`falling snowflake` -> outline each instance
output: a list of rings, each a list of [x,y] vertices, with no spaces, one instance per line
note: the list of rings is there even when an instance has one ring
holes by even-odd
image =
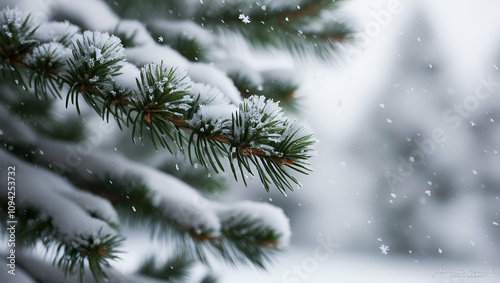
[[[159,36],[158,40],[159,42],[163,42],[164,40],[162,36]]]
[[[431,191],[430,190],[426,190],[425,193],[429,196],[431,196]]]
[[[241,20],[242,20],[243,23],[247,24],[251,22],[249,16],[243,15],[245,14],[240,14],[238,18]]]
[[[382,254],[387,255],[389,250],[389,246],[385,245],[382,244],[379,248],[381,250]]]

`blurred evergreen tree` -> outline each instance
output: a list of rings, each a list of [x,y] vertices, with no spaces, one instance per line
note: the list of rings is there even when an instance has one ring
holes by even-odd
[[[443,55],[446,51],[432,31],[427,15],[418,8],[406,24],[394,53],[398,55],[394,61],[388,76],[368,117],[371,122],[352,144],[354,149],[359,152],[364,164],[372,170],[376,185],[376,197],[369,201],[374,210],[375,236],[371,241],[378,243],[377,239],[383,239],[384,244],[390,246],[391,252],[419,257],[444,257],[469,260],[478,257],[482,260],[497,258],[498,238],[488,236],[497,227],[498,206],[492,205],[498,198],[498,178],[494,171],[498,162],[495,138],[498,107],[488,99],[495,90],[487,87],[484,82],[494,80],[499,75],[493,67],[490,73],[479,78],[475,87],[468,93],[454,80],[450,66]]]

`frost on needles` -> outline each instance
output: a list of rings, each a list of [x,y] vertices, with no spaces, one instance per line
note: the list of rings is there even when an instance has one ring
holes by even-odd
[[[62,99],[68,109],[74,105],[77,114],[88,115],[89,109],[107,122],[114,120],[123,131],[130,130],[132,142],[150,140],[156,149],[163,147],[173,154],[183,152],[195,168],[199,164],[219,173],[230,171],[236,180],[242,180],[246,184],[248,175],[256,174],[267,192],[274,186],[283,194],[300,184],[293,173],[310,173],[308,161],[314,154],[315,139],[311,130],[304,124],[288,119],[277,102],[258,95],[247,95],[242,97],[230,78],[225,73],[206,63],[191,63],[184,59],[168,46],[147,39],[144,46],[125,48],[119,37],[104,31],[83,31],[68,22],[44,22],[38,25],[17,9],[6,8],[0,12],[0,68],[3,79],[10,81],[13,88],[5,91],[5,97],[18,97],[9,94],[21,89],[43,102]],[[74,145],[39,136],[19,119],[10,119],[10,106],[3,106],[4,100],[0,106],[1,141],[20,151],[0,150],[2,161],[18,164],[32,179],[25,179],[18,209],[44,217],[30,218],[25,221],[42,221],[25,236],[34,244],[40,240],[48,249],[55,248],[54,263],[68,275],[77,274],[82,281],[85,268],[89,268],[96,281],[104,280],[110,260],[117,259],[123,239],[119,227],[119,212],[133,207],[136,214],[124,220],[145,225],[152,235],[182,243],[188,258],[206,263],[210,254],[233,265],[252,264],[264,268],[273,254],[288,245],[291,234],[288,221],[282,210],[268,204],[245,202],[226,205],[205,198],[197,191],[175,178],[148,166],[112,155],[92,153],[77,161],[79,165],[69,169],[60,153],[66,150],[76,150]],[[136,64],[158,54],[177,54],[146,65]],[[114,184],[121,184],[133,197],[129,200]],[[206,204],[201,208],[192,202],[194,198]],[[162,51],[155,54],[146,54],[152,49]],[[37,190],[37,180],[44,180]]]

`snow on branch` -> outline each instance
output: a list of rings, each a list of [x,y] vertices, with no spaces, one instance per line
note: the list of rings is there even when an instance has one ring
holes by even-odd
[[[81,159],[78,166],[71,168],[72,175],[79,176],[79,178],[90,182],[96,177],[104,178],[108,176],[118,177],[125,176],[137,176],[153,194],[157,198],[153,201],[163,212],[167,216],[173,219],[187,230],[200,231],[208,232],[214,236],[220,234],[220,223],[215,212],[200,210],[196,205],[198,201],[203,202],[208,201],[201,196],[198,192],[176,178],[161,172],[151,167],[135,162],[126,159],[117,155],[100,153],[86,156]],[[54,141],[39,141],[37,145],[43,150],[45,158],[55,164],[63,165],[66,164],[66,155],[61,155],[60,152],[76,152],[76,148],[67,144]],[[178,213],[180,207],[185,214]],[[89,174],[89,168],[93,168]]]
[[[18,186],[24,189],[16,191],[20,206],[38,209],[42,214],[51,219],[51,223],[55,227],[63,241],[69,243],[78,243],[80,236],[97,238],[98,231],[102,231],[105,234],[113,234],[117,233],[106,223],[114,224],[118,224],[118,218],[116,213],[108,201],[78,190],[70,184],[54,175],[48,171],[40,168],[36,168],[16,158],[4,150],[0,150],[0,156],[4,164],[15,164],[18,175],[17,182]],[[89,212],[98,217],[90,217]],[[38,180],[44,180],[42,183]]]
[[[37,29],[28,17],[15,10],[2,10],[0,18],[8,28],[0,30],[0,64],[4,78],[10,74],[13,81],[40,98],[49,99],[46,94],[51,92],[55,98],[66,96],[66,108],[71,100],[79,113],[79,97],[83,99],[103,119],[115,118],[121,127],[132,127],[132,138],[147,132],[156,147],[156,142],[173,152],[186,150],[192,162],[196,161],[219,172],[225,170],[221,158],[227,158],[234,176],[240,175],[245,184],[247,176],[256,170],[266,191],[273,183],[284,195],[286,188],[293,190],[292,183],[300,184],[286,169],[290,168],[305,174],[309,173],[308,160],[313,154],[314,136],[304,126],[288,119],[277,102],[258,96],[240,97],[240,92],[225,72],[209,64],[190,62],[171,48],[149,39],[145,29],[136,28],[142,39],[133,41],[134,33],[121,33],[134,47],[124,47],[121,39],[109,33],[112,27],[119,31],[117,17],[107,8],[110,18],[86,17],[91,11],[82,3],[62,8],[62,14],[72,14],[75,21],[96,20],[88,25],[92,31],[82,31],[68,23],[44,23]],[[51,168],[70,180],[64,180],[52,172],[26,164],[0,149],[1,159],[17,165],[26,176],[20,184],[25,190],[19,197],[27,208],[36,210],[57,234],[59,242],[56,264],[69,274],[77,272],[83,277],[86,259],[97,278],[105,277],[104,270],[109,260],[115,259],[121,239],[115,228],[118,222],[116,198],[135,197],[133,205],[126,207],[130,215],[154,216],[149,221],[154,235],[175,235],[174,239],[201,261],[207,261],[207,251],[231,263],[252,263],[263,268],[273,253],[288,245],[291,233],[288,220],[281,209],[265,204],[245,202],[226,205],[207,200],[195,190],[178,179],[149,166],[110,154],[94,153],[78,156],[76,162],[69,164],[68,153],[78,151],[77,145],[35,137],[29,132],[18,134],[15,124],[23,124],[21,119],[11,119],[7,109],[0,110],[1,129],[20,138],[11,140],[6,137],[0,139],[29,149],[36,148],[41,154],[25,155],[31,162]],[[119,179],[126,181],[110,190],[99,190]],[[107,21],[106,30],[97,31],[100,21]],[[88,193],[74,188],[75,183]]]
[[[74,0],[67,0],[66,2],[58,1],[62,3],[53,3],[58,6],[57,9],[59,15],[69,19],[86,29],[98,31],[109,32],[115,28],[119,22],[119,18],[111,9],[108,4],[100,0],[88,0],[84,1]]]
[[[115,28],[112,33],[120,37],[125,47],[140,46],[153,45],[156,40],[151,37],[150,33],[143,23],[137,20],[121,19]]]
[[[128,60],[138,65],[143,65],[151,63],[162,64],[166,66],[184,69],[192,80],[196,82],[205,83],[215,86],[221,90],[232,102],[237,104],[241,99],[238,91],[233,82],[229,79],[225,73],[211,65],[204,63],[191,63],[176,51],[167,46],[161,46],[155,43],[142,46],[127,48],[126,51]]]
[[[285,215],[281,208],[265,203],[259,203],[248,201],[242,201],[232,204],[223,206],[216,208],[218,216],[220,217],[222,223],[230,227],[231,227],[231,223],[241,223],[242,220],[249,219],[254,223],[242,229],[244,230],[236,231],[248,240],[261,245],[265,245],[280,248],[285,248],[289,245],[291,234],[289,220]],[[265,230],[269,233],[264,237],[261,235],[254,236],[250,235],[259,229]]]
[[[290,182],[300,185],[298,181],[285,170],[284,165],[303,173],[310,171],[307,162],[315,140],[312,135],[298,136],[299,127],[288,120],[277,103],[260,96],[250,96],[242,101],[238,91],[230,79],[216,68],[207,64],[187,62],[187,72],[162,62],[145,65],[140,71],[125,61],[130,54],[123,46],[119,38],[113,35],[96,31],[85,31],[81,35],[65,24],[53,25],[58,30],[56,40],[71,35],[72,41],[69,49],[59,42],[39,43],[21,49],[23,59],[22,64],[14,64],[9,58],[1,60],[6,68],[14,67],[14,77],[22,80],[23,76],[17,68],[21,66],[30,69],[29,84],[22,84],[25,89],[34,89],[35,94],[51,92],[61,98],[62,85],[70,86],[66,98],[66,107],[71,101],[80,113],[79,100],[80,96],[104,119],[109,120],[110,115],[116,119],[120,128],[124,125],[132,127],[133,139],[137,132],[142,141],[144,131],[149,134],[155,147],[159,144],[172,152],[182,150],[187,141],[189,158],[195,157],[201,165],[224,171],[220,158],[229,158],[232,174],[236,177],[238,171],[246,185],[245,174],[251,174],[254,166],[266,190],[274,183],[283,194],[287,189],[294,190]],[[192,80],[205,81],[219,90],[194,84]],[[142,56],[152,54],[146,49],[135,48]],[[29,31],[28,17],[25,18],[23,29]],[[295,132],[284,131],[290,125],[294,125]],[[158,46],[161,50],[169,51],[167,46]],[[3,14],[6,19],[10,11],[3,10]],[[9,37],[4,30],[0,37]],[[31,41],[32,32],[25,36]],[[60,30],[69,32],[62,36]],[[136,86],[131,82],[135,78]]]
[[[63,22],[45,22],[40,25],[33,36],[34,38],[42,43],[58,42],[66,46],[69,46],[73,40],[73,38],[80,30],[80,28],[66,21]]]
[[[13,71],[16,71],[14,79],[21,79],[21,75],[17,73],[16,66],[23,66],[22,61],[25,55],[33,46],[37,44],[37,41],[32,37],[36,30],[36,25],[31,21],[29,16],[24,16],[23,13],[16,8],[12,9],[8,7],[0,11],[0,25],[2,28],[0,34],[0,57],[2,60],[1,68],[3,73],[5,68],[8,68]]]
[[[181,229],[177,231],[164,231],[163,233],[180,236],[185,244],[196,250],[197,245],[205,246],[210,250],[229,262],[249,260],[258,265],[269,259],[269,254],[276,250],[287,246],[290,238],[290,230],[288,220],[281,209],[265,204],[245,202],[227,205],[208,200],[192,188],[178,179],[148,166],[112,154],[96,153],[83,157],[78,166],[72,168],[71,175],[77,177],[80,183],[91,182],[97,177],[103,180],[112,176],[119,178],[137,176],[153,196],[152,203],[156,210],[164,217],[162,221],[176,225],[161,226],[170,229]],[[61,150],[71,151],[71,146],[53,141],[42,141],[36,144],[44,153],[43,158],[50,160],[52,164],[64,164],[66,156],[60,154]],[[253,257],[249,258],[237,256],[230,251],[236,251],[243,255],[248,249],[252,250]],[[128,186],[121,189],[127,191],[131,195],[135,195],[133,190],[142,186]],[[151,224],[152,232],[158,233],[157,225]],[[192,253],[204,260],[204,255],[197,252]],[[141,207],[131,208],[139,214]],[[185,240],[187,235],[191,240],[191,244]]]

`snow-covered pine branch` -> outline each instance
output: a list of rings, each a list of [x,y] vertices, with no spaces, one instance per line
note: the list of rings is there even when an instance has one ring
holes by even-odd
[[[32,89],[36,93],[53,92],[55,96],[66,96],[66,105],[72,102],[80,113],[79,100],[80,96],[103,118],[115,117],[120,126],[127,125],[133,127],[133,134],[138,133],[142,140],[143,132],[147,132],[155,145],[159,144],[172,152],[182,150],[184,143],[188,143],[187,149],[194,147],[197,154],[192,155],[203,165],[224,170],[220,157],[228,156],[235,179],[238,171],[244,180],[245,173],[253,174],[250,163],[255,166],[266,190],[273,184],[283,193],[287,189],[294,190],[290,182],[299,184],[297,180],[286,171],[284,167],[301,168],[300,173],[308,173],[307,160],[311,155],[314,139],[312,134],[301,135],[301,129],[287,119],[275,102],[256,96],[245,98],[239,105],[238,110],[231,112],[240,99],[233,93],[238,93],[228,78],[219,75],[219,71],[209,65],[198,63],[188,63],[186,72],[163,63],[147,65],[141,68],[139,77],[135,77],[137,88],[131,86],[130,79],[137,75],[137,69],[125,61],[127,56],[133,56],[124,49],[119,38],[107,33],[86,31],[81,34],[73,27],[65,23],[44,25],[39,31],[30,20],[16,9],[4,9],[0,16],[5,27],[0,34],[2,71],[10,73],[26,89]],[[194,88],[191,78],[213,78],[226,90],[221,92],[228,98],[213,100],[214,90]],[[295,132],[284,131],[292,123],[297,128]],[[43,32],[54,35],[55,42],[46,42],[49,35]],[[147,48],[140,51],[149,55]],[[237,163],[238,170],[233,166],[233,161]],[[36,39],[43,38],[44,44]],[[29,84],[23,83],[28,78]],[[158,47],[167,50],[165,46]]]
[[[43,240],[46,235],[51,233],[52,226],[61,234],[61,240],[64,245],[64,253],[74,254],[72,250],[66,247],[68,241],[85,239],[89,250],[99,249],[94,244],[104,237],[103,241],[113,239],[108,245],[116,245],[119,238],[110,236],[119,234],[111,228],[119,225],[118,216],[132,225],[147,228],[152,236],[163,238],[166,243],[173,242],[182,243],[178,248],[193,260],[207,262],[208,253],[232,265],[245,265],[250,263],[263,268],[276,252],[288,246],[291,234],[288,220],[281,209],[265,204],[246,202],[238,202],[228,205],[209,200],[187,185],[176,178],[145,165],[128,160],[116,154],[97,152],[79,158],[78,165],[68,164],[67,155],[60,152],[77,152],[77,146],[65,142],[36,137],[32,131],[20,120],[8,114],[8,110],[0,108],[0,122],[2,123],[3,137],[12,137],[3,141],[20,149],[36,147],[38,151],[30,153],[29,159],[39,168],[24,163],[17,157],[2,150],[1,156],[6,164],[19,164],[19,170],[31,176],[23,178],[29,183],[22,183],[23,194],[18,197],[27,206],[19,208],[34,209],[55,225],[46,226],[43,231],[33,235],[31,242]],[[41,167],[49,168],[96,195],[74,189],[72,185]],[[77,261],[82,264],[84,258],[66,257],[61,266],[65,271],[72,261]],[[45,180],[42,187],[36,185],[41,177]],[[78,207],[89,213],[83,215]],[[18,155],[23,156],[28,154],[18,151]],[[78,217],[91,219],[78,221]],[[73,213],[64,213],[65,208]],[[57,242],[58,236],[50,243]],[[34,193],[25,188],[34,189]],[[102,256],[111,256],[111,252]],[[23,134],[17,135],[19,129]],[[43,201],[49,197],[51,201]]]
[[[3,149],[0,149],[0,159],[4,168],[14,164],[17,172],[16,181],[17,186],[24,188],[16,191],[16,210],[20,215],[22,210],[26,216],[19,223],[25,230],[19,239],[25,238],[33,241],[24,243],[34,245],[37,241],[41,241],[47,249],[52,248],[56,250],[54,262],[65,274],[83,276],[83,272],[86,262],[98,283],[107,276],[102,269],[108,265],[108,261],[118,258],[119,246],[123,239],[114,228],[118,223],[118,216],[111,204],[106,200],[75,188],[69,183],[48,171],[23,162]],[[30,219],[30,215],[37,215],[38,219]],[[35,221],[44,225],[34,225],[30,223]]]
[[[42,2],[23,0],[15,2],[24,10],[35,13],[33,18],[17,9],[5,9],[0,12],[0,69],[3,79],[0,113],[0,138],[5,148],[0,153],[3,160],[17,164],[35,178],[20,185],[32,187],[41,178],[49,181],[33,195],[21,195],[26,213],[22,219],[31,223],[29,243],[49,243],[59,248],[54,262],[64,271],[84,277],[86,260],[95,276],[84,280],[97,280],[115,272],[107,266],[115,257],[124,230],[118,229],[125,222],[132,227],[137,226],[177,248],[186,256],[181,262],[207,262],[215,258],[234,265],[253,265],[264,268],[276,252],[288,246],[291,234],[288,220],[281,209],[268,204],[247,202],[224,204],[208,199],[180,179],[153,168],[160,157],[147,165],[99,150],[79,157],[71,165],[65,152],[79,151],[78,145],[70,142],[44,137],[39,113],[21,114],[14,105],[19,102],[31,101],[46,110],[45,116],[51,116],[47,104],[74,104],[82,122],[89,119],[115,120],[121,129],[129,128],[134,142],[148,136],[154,146],[161,145],[173,153],[184,152],[195,169],[199,164],[219,173],[230,167],[235,178],[244,180],[256,172],[267,191],[274,185],[283,193],[299,184],[289,169],[308,174],[315,139],[307,125],[288,119],[281,108],[293,99],[298,83],[291,77],[275,72],[257,71],[246,64],[233,62],[235,57],[224,54],[227,41],[220,32],[225,27],[236,27],[237,34],[250,36],[248,42],[255,43],[253,36],[259,37],[264,46],[285,47],[288,36],[294,40],[290,51],[318,50],[322,54],[325,38],[310,40],[309,29],[302,25],[301,19],[313,16],[314,12],[330,6],[329,1],[299,1],[292,3],[265,1],[263,6],[225,12],[226,7],[204,6],[203,1],[162,1],[167,5],[184,5],[188,8],[161,19],[151,17],[144,21],[122,20],[105,1],[98,0],[57,2],[41,18],[37,8],[46,8]],[[62,114],[59,123],[50,123],[57,132],[74,124],[64,119],[70,115]],[[47,21],[53,17],[69,20],[73,23]],[[106,138],[122,142],[124,135],[119,135]],[[271,32],[265,28],[264,23],[277,29]],[[78,221],[68,223],[71,218],[85,223],[77,227]],[[217,20],[217,12],[224,12],[224,17]],[[71,113],[61,106],[60,113]],[[204,2],[208,5],[217,4],[213,0]],[[140,3],[133,0],[128,7]],[[35,269],[25,269],[30,273],[36,273]],[[32,129],[24,125],[32,122]],[[40,201],[49,197],[54,201]]]
[[[335,47],[344,42],[349,41],[350,29],[339,18],[337,9],[342,1],[322,0],[304,0],[282,1],[269,0],[259,1],[228,1],[212,0],[160,1],[146,0],[139,2],[131,0],[123,0],[121,4],[112,7],[121,17],[140,17],[143,21],[148,22],[155,18],[167,18],[180,22],[185,20],[194,21],[212,33],[213,37],[229,35],[241,36],[256,49],[276,49],[282,52],[287,51],[298,61],[306,61],[319,58],[326,62],[335,57]],[[189,28],[186,34],[181,34],[181,40],[189,40],[192,35],[193,29]],[[167,13],[167,11],[176,11],[176,13]]]
[[[146,196],[146,201],[136,203],[129,206],[138,214],[154,211],[154,213],[146,213],[143,218],[139,217],[138,222],[150,229],[154,235],[163,237],[167,240],[172,236],[185,244],[184,248],[191,256],[204,261],[206,256],[200,247],[205,247],[220,258],[230,263],[245,263],[249,261],[261,267],[270,259],[270,254],[287,246],[291,236],[288,220],[281,209],[264,204],[245,202],[226,205],[209,200],[202,196],[195,190],[176,178],[145,165],[125,159],[117,155],[101,153],[95,153],[82,158],[79,165],[71,169],[71,175],[80,183],[89,183],[98,188],[123,182],[128,191],[129,196],[134,195],[134,190],[146,190],[140,196]],[[68,150],[69,146],[65,143],[41,140],[37,142],[37,146],[45,153],[41,159],[51,160],[54,167],[65,162],[65,157],[58,154],[61,150]],[[234,215],[240,220],[242,217],[260,229],[247,229],[239,231],[235,230],[235,219],[229,215]],[[117,196],[123,192],[98,189],[96,192],[105,191]],[[253,257],[249,258],[244,256],[247,249],[253,250]],[[91,174],[87,168],[94,168]],[[68,168],[58,168],[64,171]],[[133,182],[122,181],[127,179]],[[254,238],[258,240],[253,241],[249,240]]]

